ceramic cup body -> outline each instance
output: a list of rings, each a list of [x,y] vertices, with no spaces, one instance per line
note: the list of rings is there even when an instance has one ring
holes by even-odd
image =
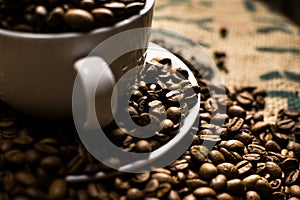
[[[129,30],[144,27],[151,27],[152,18],[153,12],[154,0],[147,0],[145,7],[139,14],[131,17],[113,26],[103,28],[99,28],[87,33],[70,33],[48,34],[22,33],[0,29],[0,98],[5,102],[17,110],[22,112],[39,116],[56,117],[65,117],[72,116],[72,91],[76,73],[73,66],[77,60],[86,56],[100,43],[113,35]],[[114,52],[115,49],[126,48],[131,45],[137,45],[142,48],[131,52],[127,55],[121,57],[109,66],[110,67],[117,81],[127,69],[135,66],[138,58],[143,55],[147,46],[151,30],[146,28],[144,32],[140,31],[135,35],[128,38],[124,38],[124,42],[119,44],[110,46],[106,51]],[[96,55],[99,56],[105,58],[101,55]]]

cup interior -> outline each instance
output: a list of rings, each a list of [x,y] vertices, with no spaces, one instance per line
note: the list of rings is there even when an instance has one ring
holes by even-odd
[[[79,37],[83,35],[90,35],[99,34],[111,31],[111,30],[121,28],[126,26],[134,21],[138,20],[140,17],[146,14],[153,8],[155,1],[156,0],[145,0],[145,5],[143,9],[141,9],[140,13],[129,17],[129,18],[123,20],[116,23],[111,26],[106,26],[93,29],[91,31],[85,32],[76,32],[48,33],[38,33],[22,32],[10,30],[2,29],[0,27],[0,35],[4,35],[12,37],[27,38],[47,39],[56,38],[56,39],[60,38],[64,38]]]

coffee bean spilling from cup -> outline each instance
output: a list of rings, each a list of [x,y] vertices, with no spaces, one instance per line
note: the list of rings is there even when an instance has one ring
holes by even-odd
[[[128,108],[126,108],[128,115],[135,124],[139,127],[145,127],[141,130],[133,129],[126,130],[127,129],[125,122],[121,121],[117,124],[125,124],[125,128],[119,128],[110,132],[107,136],[117,145],[128,151],[132,151],[142,153],[154,151],[171,140],[177,133],[179,129],[183,124],[187,115],[189,114],[189,110],[198,102],[199,85],[192,85],[188,79],[189,75],[187,71],[172,65],[171,59],[165,58],[153,58],[150,62],[146,63],[146,67],[140,74],[142,75],[136,84],[132,86],[132,90]],[[151,137],[144,139],[131,136],[136,131],[150,132]]]
[[[252,87],[236,88],[232,90],[226,89],[225,98],[218,92],[220,87],[203,80],[200,75],[195,73],[198,83],[197,91],[201,96],[201,103],[199,111],[201,122],[192,128],[198,130],[192,144],[177,160],[164,168],[159,168],[149,172],[134,174],[127,173],[97,181],[92,179],[81,183],[66,182],[64,176],[71,174],[82,174],[91,175],[101,170],[107,172],[112,171],[92,157],[82,145],[72,124],[57,124],[53,122],[44,124],[36,121],[29,121],[18,115],[1,103],[0,110],[0,180],[0,194],[1,200],[22,199],[65,199],[78,200],[101,199],[125,200],[142,199],[154,200],[163,199],[182,199],[186,200],[207,199],[225,200],[230,199],[284,199],[295,200],[300,198],[300,173],[299,169],[300,145],[294,137],[299,140],[300,120],[300,112],[286,110],[282,110],[278,113],[276,121],[272,122],[265,120],[262,110],[265,104],[265,91]],[[140,84],[132,94],[132,102],[144,96],[145,92],[155,91],[157,85],[151,86]],[[140,152],[148,152],[147,138],[134,142],[125,139],[128,143],[134,145],[134,149]],[[107,134],[114,134],[111,138],[127,137],[127,131],[120,128],[111,127]],[[129,113],[140,116],[143,112],[132,109],[129,103]],[[218,111],[224,106],[228,108],[226,114]],[[164,66],[168,59],[163,59],[158,62]],[[147,69],[152,69],[153,65],[148,65]],[[163,102],[159,95],[157,101]]]
[[[47,33],[64,32],[70,32],[74,31],[79,32],[85,32],[99,27],[110,26],[131,16],[138,14],[145,5],[145,0],[120,0],[116,1],[104,0],[48,0],[44,1],[36,0],[0,0],[0,28],[25,32]]]

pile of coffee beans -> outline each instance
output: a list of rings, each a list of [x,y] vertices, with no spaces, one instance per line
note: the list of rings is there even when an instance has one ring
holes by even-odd
[[[199,85],[192,85],[188,79],[189,75],[187,71],[181,68],[177,68],[173,66],[171,60],[167,58],[154,58],[148,63],[146,63],[146,68],[142,71],[137,83],[132,88],[128,110],[126,113],[138,127],[145,127],[142,131],[147,131],[153,136],[146,139],[131,136],[130,134],[141,130],[132,129],[128,130],[121,128],[114,129],[106,135],[117,145],[128,151],[132,151],[141,153],[154,151],[171,140],[177,133],[184,122],[185,116],[189,114],[189,110],[198,102]],[[121,120],[118,124],[125,124]]]
[[[145,4],[145,0],[118,0],[114,1],[106,0],[30,0],[0,0],[0,28],[25,32],[48,33],[77,31],[82,32],[105,26],[110,26],[131,16],[138,14]]]
[[[262,110],[265,104],[265,91],[255,87],[237,87],[233,90],[226,89],[226,95],[221,95],[220,87],[212,84],[202,78],[196,71],[195,76],[199,85],[193,92],[201,95],[199,114],[201,121],[192,128],[197,130],[192,144],[176,161],[163,168],[157,168],[150,172],[134,174],[126,173],[100,180],[91,179],[84,182],[66,182],[65,177],[71,174],[81,174],[92,175],[101,170],[108,173],[112,171],[93,158],[82,145],[71,122],[42,122],[35,119],[31,120],[17,114],[1,102],[0,107],[0,200],[29,200],[34,199],[65,200],[88,200],[92,199],[117,200],[136,200],[140,199],[153,200],[165,199],[174,200],[194,200],[198,199],[213,200],[219,200],[244,199],[249,200],[280,199],[295,200],[300,199],[300,170],[299,166],[300,154],[299,132],[300,128],[300,112],[285,110],[280,111],[277,116],[277,120],[271,122],[265,119]],[[138,99],[154,95],[157,88],[164,88],[159,84],[139,84],[132,94],[132,101],[138,104]],[[149,151],[147,144],[148,140],[133,140],[126,141],[134,147],[130,151],[145,152]],[[127,138],[128,130],[113,127],[107,134],[114,134],[110,139]],[[129,111],[133,120],[147,111],[134,106],[129,101]],[[155,70],[159,67],[167,67],[168,59],[159,59],[155,64],[147,65],[146,70]],[[164,102],[159,94],[156,101]],[[226,113],[220,112],[224,107],[228,107]],[[178,68],[183,76],[187,73]]]

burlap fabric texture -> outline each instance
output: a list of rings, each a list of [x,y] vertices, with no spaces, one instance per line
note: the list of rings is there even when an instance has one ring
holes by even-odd
[[[153,27],[171,30],[182,34],[197,42],[204,47],[206,52],[213,58],[214,52],[219,51],[226,53],[225,66],[228,71],[220,70],[221,75],[226,86],[230,88],[237,86],[256,86],[267,91],[265,114],[271,121],[277,111],[283,108],[285,109],[300,110],[300,29],[291,21],[278,12],[261,1],[239,0],[157,0],[154,14]],[[221,37],[220,31],[225,28],[227,31],[227,37]]]

